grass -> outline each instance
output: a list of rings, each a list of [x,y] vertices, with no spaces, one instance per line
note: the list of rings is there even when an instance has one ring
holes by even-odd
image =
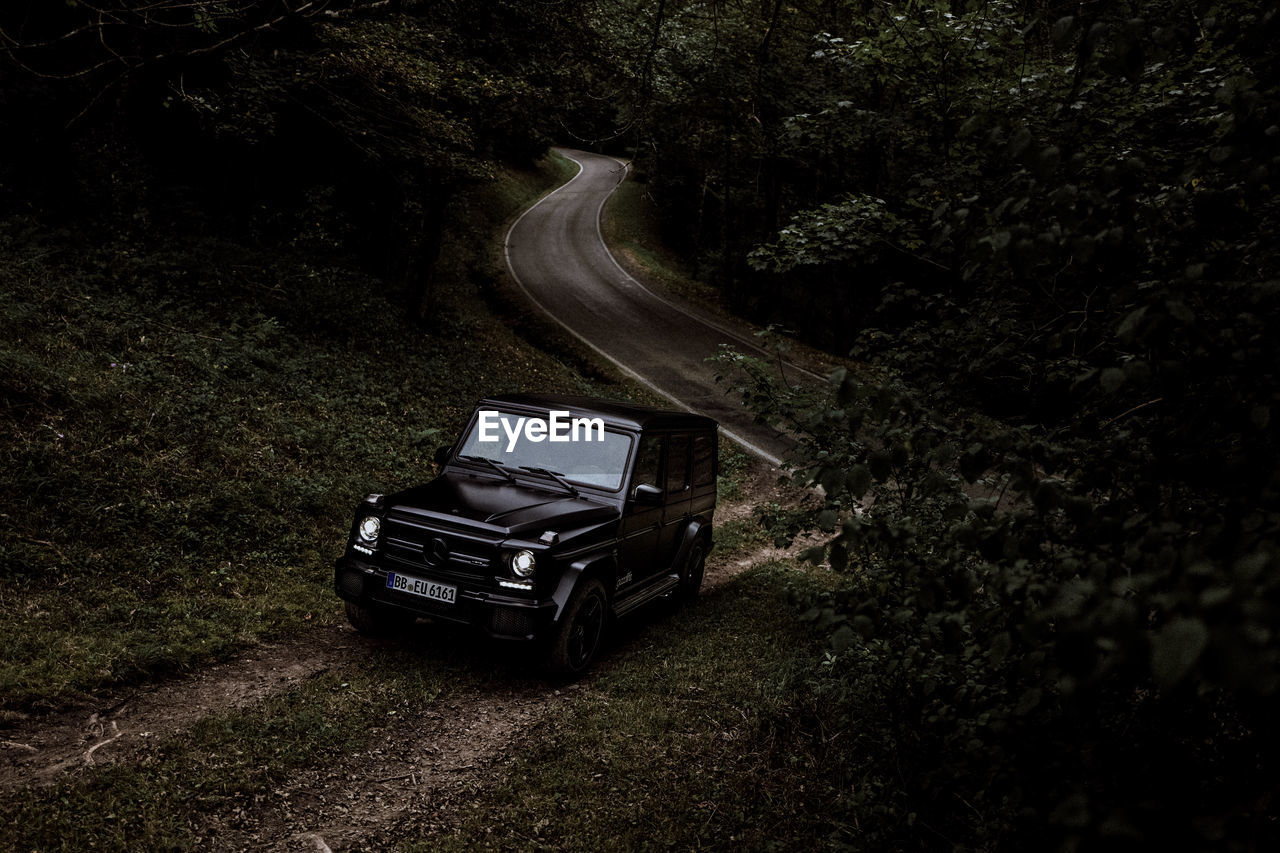
[[[747,518],[736,519],[715,525],[715,549],[718,556],[725,559],[744,557],[762,547],[771,544],[771,537],[766,529],[755,516]]]
[[[431,827],[398,827],[412,839],[402,846],[407,851],[498,849],[581,851],[636,849],[810,849],[831,831],[825,806],[840,795],[839,774],[831,770],[823,740],[809,724],[814,709],[805,705],[803,684],[816,653],[815,634],[797,621],[788,597],[791,587],[808,584],[807,576],[780,562],[754,569],[703,597],[696,607],[638,628],[623,626],[624,641],[598,675],[527,735],[499,781],[472,789]]]
[[[139,760],[110,765],[82,778],[47,787],[30,787],[2,795],[7,819],[0,827],[0,850],[199,850],[218,846],[210,816],[234,816],[236,809],[258,802],[295,774],[310,768],[327,769],[344,755],[356,752],[379,736],[390,719],[422,713],[458,676],[457,668],[439,661],[427,666],[413,650],[389,648],[350,671],[324,673],[291,690],[274,695],[246,709],[206,717],[182,735],[156,745]]]
[[[0,484],[0,632],[8,643],[0,668],[0,715],[62,705],[95,690],[201,664],[245,645],[337,617],[329,577],[354,505],[368,491],[390,491],[433,474],[432,450],[451,439],[478,397],[500,391],[540,390],[611,395],[624,394],[529,345],[477,298],[475,282],[456,272],[469,253],[492,251],[494,226],[555,183],[558,166],[545,171],[512,175],[463,210],[445,256],[435,313],[425,327],[410,322],[402,295],[337,258],[257,248],[160,231],[132,237],[63,233],[21,216],[0,221],[0,458],[7,475]]]
[[[610,197],[606,206],[602,226],[606,239],[614,253],[628,265],[642,269],[646,281],[657,284],[660,288],[706,306],[713,306],[723,311],[723,298],[718,289],[697,279],[695,272],[687,262],[670,249],[662,238],[660,221],[656,205],[648,195],[646,185],[633,177],[624,181]]]

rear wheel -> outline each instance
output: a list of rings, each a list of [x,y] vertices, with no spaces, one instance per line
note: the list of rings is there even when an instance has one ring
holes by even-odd
[[[707,544],[705,538],[700,537],[692,543],[680,572],[680,598],[685,602],[691,602],[697,598],[702,584],[705,571],[705,563],[707,555]]]
[[[608,620],[608,599],[603,583],[594,578],[588,578],[580,583],[570,599],[561,618],[547,661],[548,668],[554,673],[571,676],[580,675],[588,669],[600,650]]]
[[[348,600],[345,604],[346,614],[349,622],[360,634],[367,636],[386,636],[401,632],[409,627],[415,620],[413,614],[398,610],[364,606]]]

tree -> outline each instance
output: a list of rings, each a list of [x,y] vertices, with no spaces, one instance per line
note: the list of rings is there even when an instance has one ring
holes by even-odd
[[[245,230],[249,239],[289,242],[312,251],[354,252],[376,272],[404,288],[409,310],[424,320],[431,316],[435,262],[455,204],[473,182],[491,179],[499,162],[527,164],[544,152],[556,127],[553,107],[574,71],[554,63],[565,54],[557,45],[580,43],[580,3],[543,4],[509,0],[473,9],[470,4],[317,0],[230,0],[226,2],[103,0],[91,3],[10,5],[0,15],[5,163],[23,164],[5,179],[24,198],[68,217],[100,212],[113,223],[185,220],[198,197],[198,213]],[[183,187],[184,216],[168,216],[157,209],[174,201],[164,187]]]
[[[1272,420],[1280,352],[1264,330],[1278,311],[1273,172],[1279,153],[1275,14],[1248,4],[1145,4],[1037,19],[1007,5],[968,65],[958,64],[954,41],[982,11],[898,3],[855,37],[824,36],[818,62],[834,66],[830,109],[797,112],[790,125],[810,151],[842,151],[851,161],[845,199],[806,209],[752,257],[780,292],[820,286],[830,293],[814,318],[841,317],[842,291],[857,287],[866,313],[825,339],[849,341],[853,358],[893,370],[891,384],[858,382],[855,370],[834,377],[835,404],[814,405],[752,390],[809,436],[799,476],[823,486],[828,505],[809,522],[835,536],[817,558],[848,574],[844,588],[808,611],[831,630],[832,658],[814,689],[846,712],[852,769],[869,754],[879,761],[850,780],[862,795],[848,805],[872,838],[886,845],[914,837],[907,814],[945,837],[976,845],[1055,837],[1066,845],[1270,846],[1278,830],[1268,799],[1277,751],[1269,720],[1277,711],[1276,572],[1280,540],[1277,439]],[[949,274],[921,276],[918,265],[885,265],[883,253],[913,247]]]

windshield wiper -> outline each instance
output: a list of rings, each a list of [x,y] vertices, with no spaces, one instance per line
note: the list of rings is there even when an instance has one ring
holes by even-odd
[[[514,483],[518,482],[516,478],[511,472],[500,465],[494,460],[486,457],[475,455],[459,455],[457,458],[468,461],[482,463],[486,464],[495,471],[510,481]]]
[[[536,474],[540,474],[551,477],[555,480],[576,497],[580,492],[559,473],[552,471],[546,468],[530,466],[519,466],[521,470],[529,471]]]

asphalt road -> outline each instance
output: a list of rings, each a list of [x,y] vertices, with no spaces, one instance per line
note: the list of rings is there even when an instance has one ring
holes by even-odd
[[[720,423],[722,432],[777,466],[787,450],[787,441],[770,428],[755,423],[736,395],[714,381],[716,367],[706,361],[726,343],[743,352],[762,353],[752,342],[655,294],[625,272],[605,245],[599,223],[604,202],[626,176],[626,164],[610,157],[575,150],[557,149],[582,168],[574,178],[525,211],[509,229],[505,246],[506,260],[514,280],[535,305],[596,352],[680,408],[711,416]]]

